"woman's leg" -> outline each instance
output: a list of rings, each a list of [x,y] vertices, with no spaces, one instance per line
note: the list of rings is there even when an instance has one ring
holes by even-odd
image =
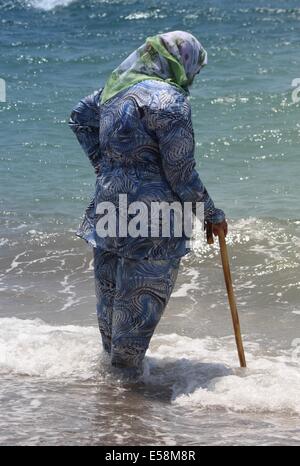
[[[113,305],[115,296],[116,284],[117,260],[117,256],[114,254],[99,248],[94,248],[94,270],[95,280],[96,304],[98,323],[103,345],[105,351],[109,353],[111,352],[111,343],[112,323]]]
[[[162,260],[136,260],[124,258],[118,260],[116,287],[112,325],[112,340],[111,359],[112,365],[121,368],[130,375],[139,375],[142,371],[142,363],[151,338],[167,304],[177,277],[180,259]]]

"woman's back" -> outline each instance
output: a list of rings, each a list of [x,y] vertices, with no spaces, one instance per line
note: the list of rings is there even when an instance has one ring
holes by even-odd
[[[177,137],[174,121],[177,115],[183,115],[184,111],[188,119],[190,110],[186,97],[178,91],[175,87],[163,82],[147,80],[139,83],[121,92],[101,106],[100,115],[99,141],[101,154],[100,161],[100,167],[97,185],[97,201],[106,200],[116,202],[119,194],[127,194],[130,202],[137,200],[142,201],[152,200],[172,202],[179,199],[167,180],[160,151],[160,142],[157,134],[161,128],[167,130],[171,123],[173,128],[172,140]],[[174,170],[177,170],[174,159]],[[191,143],[187,140],[187,145]]]

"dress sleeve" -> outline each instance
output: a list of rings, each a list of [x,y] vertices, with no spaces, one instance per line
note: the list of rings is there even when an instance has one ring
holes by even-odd
[[[191,113],[190,104],[184,96],[180,96],[178,99],[166,108],[156,110],[155,118],[151,117],[154,122],[155,131],[159,146],[160,153],[162,158],[162,164],[165,175],[172,189],[178,196],[181,202],[204,202],[204,212],[205,220],[214,223],[221,223],[225,218],[224,212],[220,209],[215,208],[214,204],[199,176],[196,170],[196,164],[194,156],[194,136],[191,118]]]
[[[69,126],[75,134],[78,141],[94,168],[96,169],[101,157],[99,138],[99,130],[100,108],[99,102],[102,89],[88,96],[83,99],[75,106],[70,115]]]

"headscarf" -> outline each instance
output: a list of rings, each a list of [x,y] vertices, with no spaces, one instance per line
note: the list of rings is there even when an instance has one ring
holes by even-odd
[[[104,87],[101,98],[101,103],[104,103],[119,92],[141,81],[148,80],[155,80],[164,81],[179,88],[182,92],[188,94],[188,88],[192,83],[195,76],[207,62],[207,53],[198,40],[190,33],[182,31],[173,31],[146,38],[146,42],[125,59],[110,75]]]

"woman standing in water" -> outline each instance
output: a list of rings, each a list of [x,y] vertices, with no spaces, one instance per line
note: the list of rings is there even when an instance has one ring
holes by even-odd
[[[153,202],[204,202],[205,221],[213,224],[213,232],[217,235],[221,228],[227,234],[227,225],[223,211],[215,207],[195,168],[193,131],[190,105],[187,98],[193,79],[207,62],[206,51],[194,36],[186,32],[176,31],[151,37],[116,68],[109,77],[103,89],[84,99],[74,108],[69,124],[94,167],[97,175],[95,195],[87,210],[78,235],[94,246],[94,263],[98,321],[104,349],[109,354],[112,366],[120,368],[125,376],[136,377],[142,373],[142,363],[151,338],[167,304],[175,283],[181,256],[189,252],[185,236],[122,236],[118,231],[115,237],[98,235],[96,228],[99,217],[97,207],[100,203],[111,202],[119,212],[119,195],[127,195],[127,202],[143,201],[148,207]]]

